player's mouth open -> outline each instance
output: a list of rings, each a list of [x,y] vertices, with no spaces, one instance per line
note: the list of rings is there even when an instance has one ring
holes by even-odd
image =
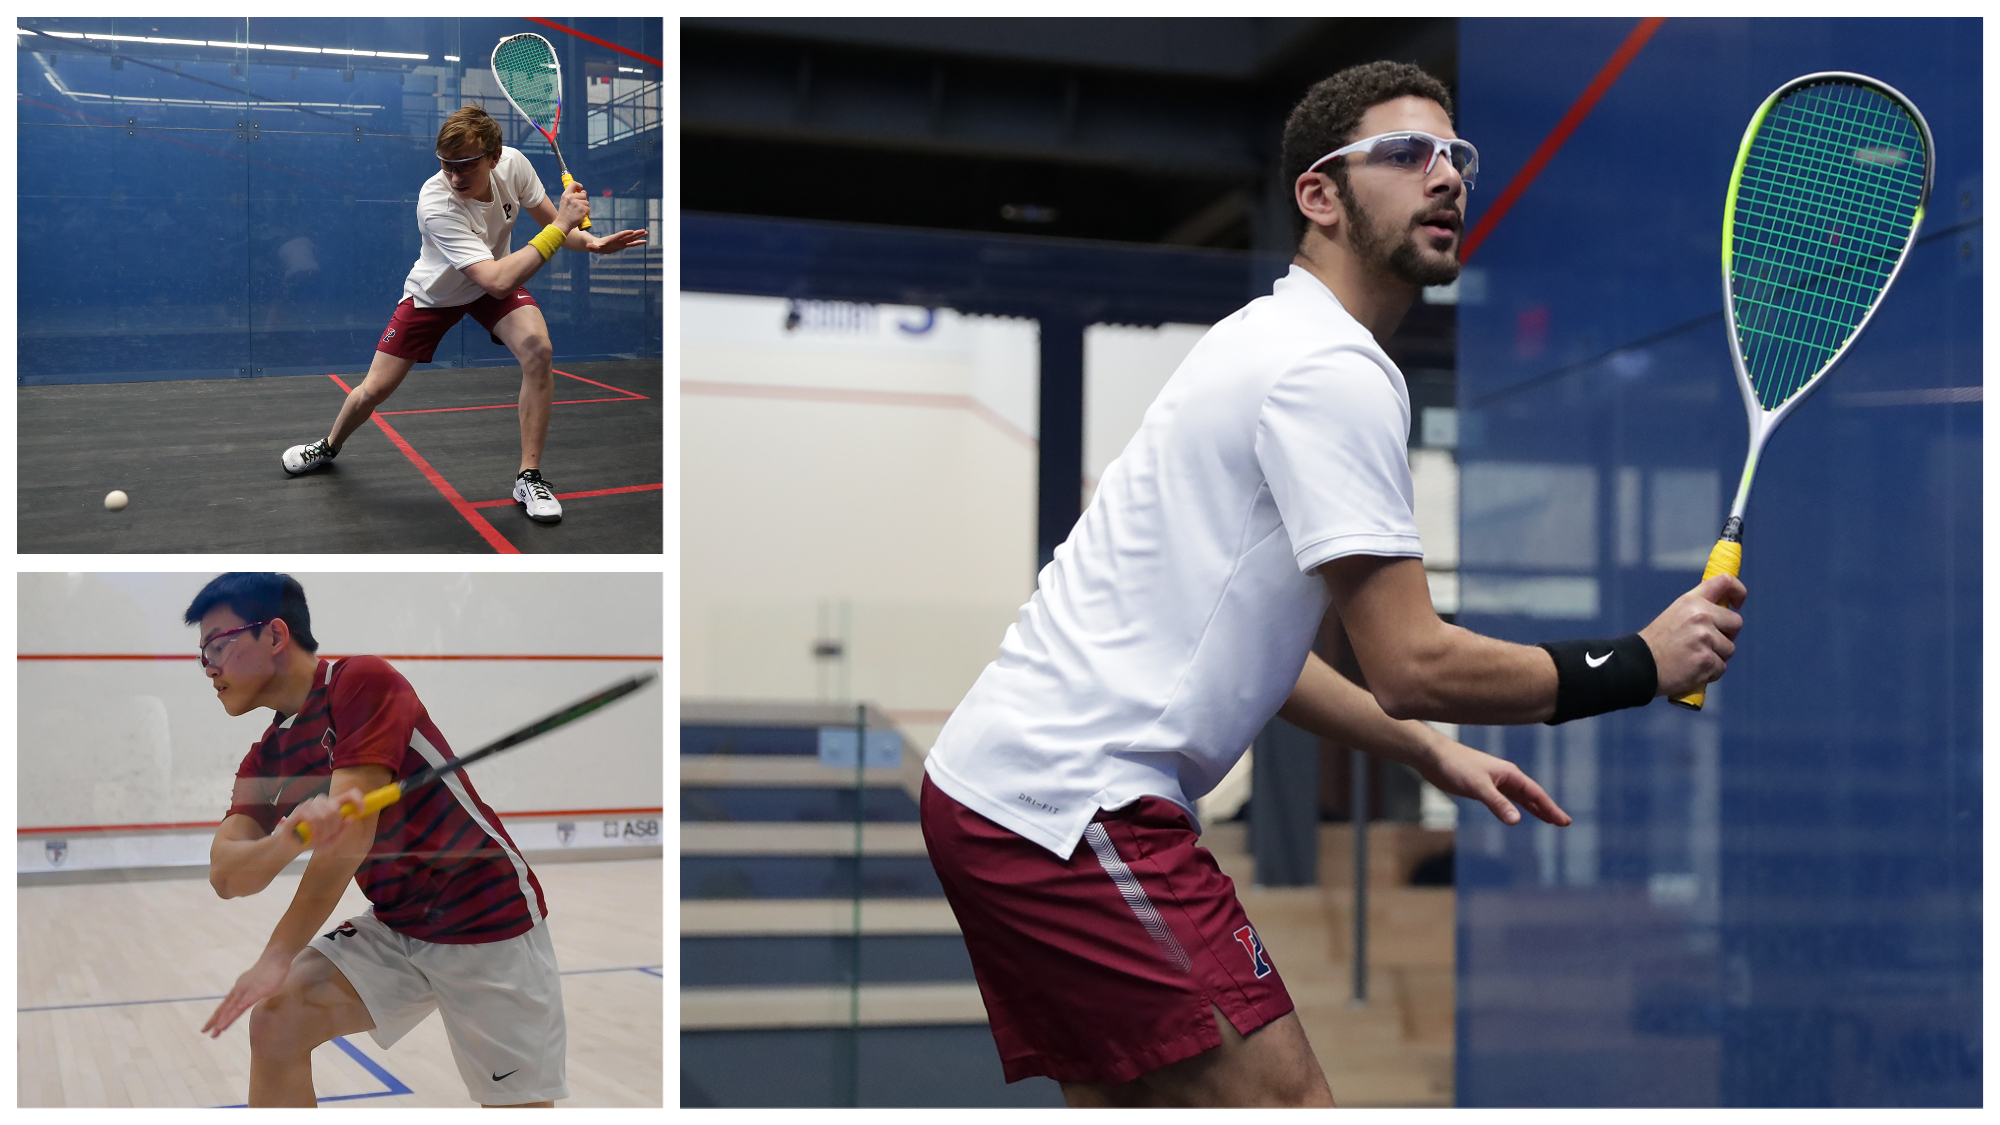
[[[1441,237],[1456,237],[1461,222],[1455,213],[1442,213],[1423,218],[1420,225],[1426,232]]]

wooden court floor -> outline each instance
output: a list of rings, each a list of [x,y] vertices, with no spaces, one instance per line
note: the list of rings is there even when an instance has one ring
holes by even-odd
[[[202,878],[18,889],[18,1085],[20,1106],[221,1107],[245,1103],[250,1058],[247,1015],[214,1041],[198,1030],[240,973],[253,963],[296,888],[297,876],[281,876],[260,895],[220,901]],[[568,1098],[559,1107],[663,1106],[662,859],[535,864],[549,904],[548,922],[562,973],[568,1032]],[[440,1020],[435,1014],[386,1052],[364,1032],[322,1046],[314,1055],[314,1081],[323,1105],[331,1107],[458,1107],[473,1105],[459,1077]],[[366,902],[352,883],[330,921],[363,912]]]

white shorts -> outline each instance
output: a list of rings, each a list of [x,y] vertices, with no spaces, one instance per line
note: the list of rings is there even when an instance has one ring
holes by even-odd
[[[376,1026],[369,1034],[386,1050],[436,1010],[440,1011],[457,1066],[473,1099],[486,1106],[566,1099],[566,1025],[557,964],[545,922],[509,940],[482,944],[429,943],[397,933],[370,914],[356,916],[308,945],[328,957],[358,993]]]

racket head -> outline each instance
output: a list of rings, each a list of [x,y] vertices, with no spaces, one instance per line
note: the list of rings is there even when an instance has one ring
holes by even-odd
[[[549,41],[535,33],[521,33],[500,39],[491,53],[490,66],[499,86],[512,105],[554,144],[553,138],[561,111],[561,78],[558,57]]]
[[[1877,79],[1849,72],[1820,72],[1791,79],[1766,98],[1745,130],[1730,181],[1722,236],[1722,278],[1732,359],[1757,443],[1824,380],[1862,332],[1908,257],[1931,190],[1936,160],[1929,125],[1908,97]]]

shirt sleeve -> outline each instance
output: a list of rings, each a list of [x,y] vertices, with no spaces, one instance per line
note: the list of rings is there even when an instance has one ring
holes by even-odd
[[[330,695],[329,706],[336,740],[333,747],[332,768],[339,769],[365,765],[381,765],[400,776],[417,723],[423,718],[423,708],[413,688],[389,663],[378,657],[351,657],[339,666]]]
[[[1257,457],[1290,538],[1297,565],[1305,572],[1333,559],[1354,554],[1421,558],[1422,550],[1413,512],[1414,490],[1408,462],[1408,411],[1385,370],[1373,359],[1351,346],[1340,346],[1306,357],[1274,383],[1260,410],[1255,443]]]
[[[482,237],[474,231],[461,210],[454,206],[440,206],[434,209],[420,211],[419,224],[424,236],[437,246],[441,254],[454,269],[463,270],[466,266],[493,259],[492,252]]]
[[[516,169],[515,193],[521,208],[524,213],[547,198],[543,185],[532,164],[525,156],[516,152],[513,163]]]

